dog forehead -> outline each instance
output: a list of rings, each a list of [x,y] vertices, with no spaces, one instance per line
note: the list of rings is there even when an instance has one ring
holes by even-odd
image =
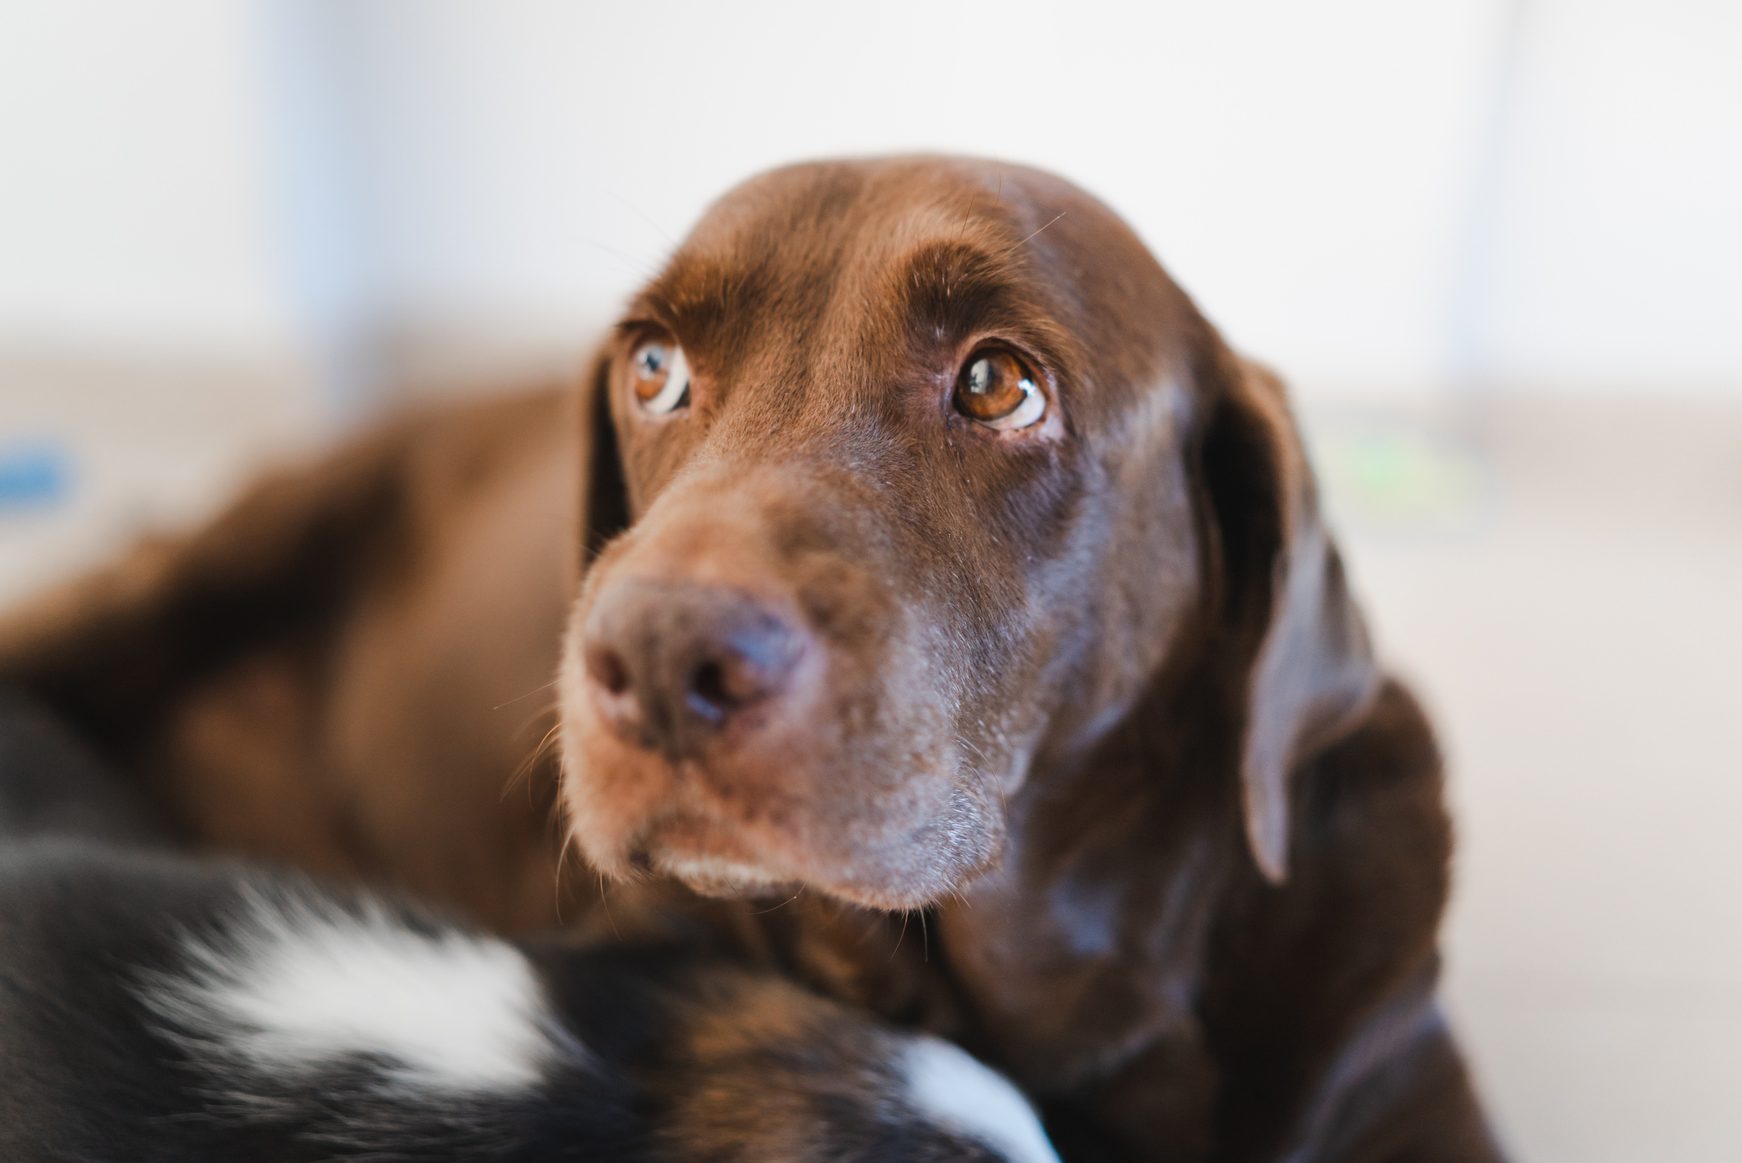
[[[1018,237],[1022,219],[1014,190],[1006,199],[993,187],[942,163],[808,163],[758,175],[730,190],[711,206],[640,298],[654,313],[681,324],[703,314],[752,307],[759,311],[802,310],[820,305],[834,286],[899,262],[905,251],[948,238],[966,246],[978,243],[990,250],[1007,249]]]
[[[781,167],[753,176],[724,193],[701,218],[694,236],[700,242],[734,231],[774,230],[789,236],[812,227],[838,225],[853,234],[861,230],[958,229],[975,221],[1016,226],[1044,200],[1038,187],[1049,187],[1053,199],[1081,192],[1062,179],[1038,171],[997,162],[938,156],[914,156],[810,162]]]
[[[817,309],[834,291],[877,296],[896,291],[917,258],[980,259],[981,272],[1033,290],[1090,331],[1109,320],[1175,317],[1185,298],[1143,241],[1114,209],[1066,179],[1033,167],[974,158],[912,156],[800,163],[753,176],[719,197],[697,224],[648,291],[664,305],[707,311],[743,306],[800,312]]]
[[[754,300],[760,305],[805,306],[818,302],[817,286],[899,270],[913,252],[948,248],[994,261],[1008,259],[1009,276],[1055,280],[1094,273],[1084,251],[1093,251],[1096,262],[1146,260],[1148,252],[1113,211],[1070,182],[1044,171],[1007,163],[948,157],[921,156],[802,163],[755,175],[725,193],[709,207],[644,295],[673,314]]]

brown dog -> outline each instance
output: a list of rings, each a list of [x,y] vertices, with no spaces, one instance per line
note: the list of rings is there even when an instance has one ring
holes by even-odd
[[[142,780],[185,834],[213,846],[295,863],[317,872],[397,885],[503,930],[532,930],[557,921],[555,777],[539,764],[555,652],[570,589],[579,435],[566,392],[548,391],[405,416],[317,463],[272,475],[192,536],[145,544],[114,565],[40,596],[0,621],[0,677],[35,690]]]
[[[1497,1158],[1431,997],[1450,842],[1432,733],[1407,692],[1380,676],[1319,515],[1302,448],[1277,381],[1232,353],[1116,215],[1064,181],[1013,166],[925,158],[798,166],[751,181],[719,202],[634,305],[587,381],[581,417],[557,435],[547,398],[402,428],[314,475],[270,485],[213,530],[59,599],[0,639],[3,664],[165,781],[166,798],[203,836],[392,878],[506,923],[537,919],[550,855],[533,841],[537,811],[487,811],[480,792],[526,743],[479,711],[543,681],[523,657],[554,638],[562,597],[547,538],[563,463],[577,464],[585,585],[567,616],[560,700],[564,804],[581,850],[605,874],[658,872],[708,894],[799,900],[766,916],[727,903],[713,914],[796,971],[842,995],[962,1039],[1045,1100],[1067,1158],[1408,1160]],[[628,917],[662,916],[671,895],[657,884],[609,898]],[[921,910],[919,952],[892,958],[904,921],[884,910]],[[230,806],[239,785],[259,810]]]

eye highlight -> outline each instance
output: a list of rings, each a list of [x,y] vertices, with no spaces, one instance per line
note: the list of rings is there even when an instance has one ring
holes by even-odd
[[[1047,409],[1047,397],[1036,376],[1014,353],[1002,348],[980,350],[972,355],[959,373],[952,402],[959,413],[983,425],[998,430],[1013,430],[1029,427],[1042,419]]]
[[[655,416],[666,415],[686,406],[689,401],[690,373],[682,348],[673,341],[665,339],[647,339],[637,345],[630,356],[628,370],[630,385],[636,402],[644,413]]]

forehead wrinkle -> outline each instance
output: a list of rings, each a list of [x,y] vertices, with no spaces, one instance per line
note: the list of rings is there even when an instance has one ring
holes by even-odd
[[[878,427],[892,416],[887,405],[928,375],[953,370],[934,366],[940,340],[956,340],[974,329],[995,330],[1031,348],[1042,360],[1061,372],[1075,365],[1075,346],[1037,293],[1036,276],[1014,232],[1020,223],[982,191],[970,191],[966,206],[931,200],[915,206],[903,200],[898,215],[873,212],[881,206],[868,197],[850,230],[841,231],[825,268],[827,291],[823,308],[806,336],[807,381],[828,379],[846,390],[839,393],[806,393],[832,412],[837,430],[843,420]]]
[[[704,346],[731,327],[733,319],[749,316],[765,293],[766,276],[759,264],[745,262],[734,256],[698,251],[687,246],[673,256],[662,273],[636,295],[630,306],[630,315],[646,315],[670,329],[680,340],[693,347]]]
[[[836,183],[823,186],[815,198],[793,200],[747,198],[744,204],[733,204],[718,222],[704,223],[679,257],[690,269],[682,301],[671,304],[682,325],[697,333],[712,333],[734,341],[726,356],[739,361],[772,342],[791,348],[806,346],[837,293],[843,261],[863,227],[862,191],[855,183]]]
[[[903,325],[915,349],[936,348],[982,334],[1005,339],[1026,350],[1061,378],[1070,379],[1082,367],[1082,350],[1074,327],[1070,324],[1072,289],[1046,277],[1039,263],[1018,252],[1020,245],[1001,245],[996,249],[956,238],[921,242],[901,257],[886,274],[892,295],[900,305]]]
[[[851,430],[875,421],[887,392],[901,379],[908,338],[892,325],[875,272],[880,260],[882,226],[875,215],[860,214],[852,229],[843,232],[827,272],[826,288],[812,326],[806,334],[807,357],[813,378],[828,380],[842,390],[837,393],[811,393],[831,398],[817,403],[830,408]]]
[[[1044,324],[1051,319],[1036,261],[1042,254],[1029,244],[1036,232],[1027,223],[1039,213],[1017,183],[990,185],[983,180],[953,187],[905,213],[895,228],[882,231],[881,277],[886,297],[902,306],[908,330],[928,332],[925,338],[959,337],[959,333],[974,330],[1025,330],[1029,324]]]
[[[888,276],[895,298],[901,303],[909,325],[946,335],[987,328],[1000,321],[1010,323],[1035,314],[1024,270],[1007,254],[957,240],[925,242],[908,253],[893,266]]]

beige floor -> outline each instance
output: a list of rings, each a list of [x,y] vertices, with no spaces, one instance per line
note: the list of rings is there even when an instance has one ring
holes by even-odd
[[[1521,1158],[1609,1163],[1731,1163],[1742,1158],[1742,938],[1736,898],[1742,887],[1742,672],[1742,410],[1636,399],[1477,407],[1473,425],[1320,417],[1321,454],[1333,469],[1364,439],[1464,431],[1438,446],[1440,458],[1463,463],[1438,510],[1425,503],[1410,522],[1343,481],[1337,492],[1347,547],[1386,654],[1419,685],[1437,714],[1452,763],[1462,848],[1448,943],[1449,1001],[1507,1137]]]
[[[1742,686],[1742,407],[1660,401],[1460,397],[1459,406],[1404,410],[1317,406],[1309,412],[1334,511],[1384,651],[1435,708],[1453,764],[1463,847],[1448,941],[1449,1001],[1505,1134],[1521,1159],[1617,1163],[1731,1163],[1742,1158],[1742,935],[1733,898],[1742,886],[1742,771],[1737,742]],[[237,369],[213,366],[128,375],[120,392],[112,369],[68,369],[14,362],[0,367],[0,437],[65,437],[75,488],[64,507],[0,513],[0,602],[140,527],[195,513],[267,455],[310,440],[322,416],[284,374],[253,377],[260,390],[239,393]]]

